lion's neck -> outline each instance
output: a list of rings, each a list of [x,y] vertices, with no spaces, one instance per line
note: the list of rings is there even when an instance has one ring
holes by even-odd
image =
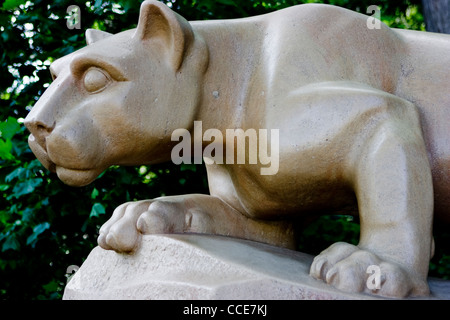
[[[245,20],[236,20],[236,24],[231,27],[232,32],[215,32],[222,27],[220,21],[211,21],[195,24],[197,31],[204,39],[209,52],[208,66],[204,75],[202,95],[197,115],[195,120],[202,121],[203,129],[217,129],[224,131],[229,128],[245,128],[246,115],[251,107],[248,103],[249,96],[255,83],[254,74],[258,67],[259,53],[255,48],[255,43],[258,33],[252,33],[251,27],[255,24],[250,24]],[[220,39],[216,35],[220,33]]]

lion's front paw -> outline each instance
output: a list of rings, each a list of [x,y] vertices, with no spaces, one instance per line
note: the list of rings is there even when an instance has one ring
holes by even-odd
[[[340,242],[334,244],[317,256],[313,262],[310,271],[310,275],[315,278],[322,280],[331,285],[343,291],[349,292],[368,293],[388,297],[401,298],[410,295],[427,295],[429,291],[427,283],[418,276],[408,271],[398,264],[392,262],[384,261],[369,251],[363,250],[356,246]]]
[[[114,212],[111,218],[101,227],[98,239],[98,243],[102,248],[119,252],[131,252],[135,250],[139,243],[142,234],[161,234],[191,232],[206,232],[212,230],[209,226],[209,220],[207,215],[201,214],[202,210],[195,210],[195,208],[188,209],[183,199],[175,198],[162,200],[147,200],[125,203],[118,207]]]
[[[137,221],[142,214],[148,210],[152,202],[151,200],[146,200],[142,201],[132,202],[125,203],[116,208],[111,218],[101,227],[98,239],[98,244],[103,248],[109,250],[114,250],[118,252],[130,252],[134,250],[139,242],[141,234],[137,228]]]

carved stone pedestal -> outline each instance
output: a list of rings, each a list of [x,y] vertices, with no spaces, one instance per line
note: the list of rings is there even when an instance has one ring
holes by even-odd
[[[154,235],[144,236],[140,247],[135,254],[120,254],[97,247],[90,254],[87,259],[65,288],[64,299],[210,299],[214,300],[235,299],[265,299],[269,300],[306,299],[377,299],[369,295],[344,293],[310,277],[308,273],[313,256],[302,253],[244,240],[215,236],[185,235]],[[431,298],[450,298],[450,283],[435,281],[429,285],[437,290]]]

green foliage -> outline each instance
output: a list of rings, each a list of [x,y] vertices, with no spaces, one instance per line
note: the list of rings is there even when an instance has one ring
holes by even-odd
[[[54,174],[48,172],[31,153],[27,143],[27,133],[23,125],[23,119],[51,81],[48,66],[56,59],[85,45],[84,32],[86,28],[95,28],[114,33],[134,27],[138,19],[140,1],[130,0],[111,1],[47,0],[26,1],[22,0],[5,0],[0,3],[0,134],[0,299],[60,299],[69,272],[67,268],[72,265],[80,265],[96,243],[99,228],[109,217],[115,208],[124,202],[168,195],[192,193],[208,193],[204,166],[163,164],[153,166],[129,167],[111,167],[90,185],[82,188],[71,188],[61,183]],[[189,20],[220,19],[240,17],[261,14],[291,6],[303,2],[294,0],[172,0],[167,2],[170,6]],[[300,237],[300,249],[315,254],[333,242],[343,240],[357,243],[358,225],[346,216],[334,217],[326,216],[311,224]],[[390,26],[423,30],[423,19],[420,8],[420,0],[396,1],[379,0],[382,20]],[[448,237],[437,238],[437,255],[431,266],[433,274],[439,276],[449,276],[449,251],[440,243],[450,243]],[[81,8],[81,30],[66,28],[67,6],[76,4]],[[365,8],[372,4],[372,0],[335,0],[327,2],[365,13]]]
[[[325,215],[319,217],[305,226],[303,224],[300,232],[298,232],[298,236],[299,250],[303,252],[315,255],[328,247],[332,244],[339,241],[344,241],[356,245],[358,244],[359,234],[360,230],[359,223],[353,216],[347,215]]]
[[[26,0],[5,0],[3,4],[2,8],[6,10],[11,10],[16,8],[20,6],[20,5],[24,5],[26,2]]]
[[[20,126],[17,120],[12,117],[8,117],[8,119],[0,124],[0,158],[11,160],[13,157],[11,153],[13,148],[12,139],[14,135],[20,131]]]

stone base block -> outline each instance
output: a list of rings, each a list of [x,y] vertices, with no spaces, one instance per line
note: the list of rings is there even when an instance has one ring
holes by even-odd
[[[352,294],[339,291],[309,276],[309,270],[313,257],[303,253],[245,240],[217,236],[185,234],[181,235],[152,235],[144,236],[140,248],[133,254],[121,254],[96,247],[66,286],[63,298],[67,300],[74,299],[164,299],[239,300],[342,299],[380,299],[366,294]],[[428,299],[450,299],[450,281],[432,280],[430,284],[434,295]]]

